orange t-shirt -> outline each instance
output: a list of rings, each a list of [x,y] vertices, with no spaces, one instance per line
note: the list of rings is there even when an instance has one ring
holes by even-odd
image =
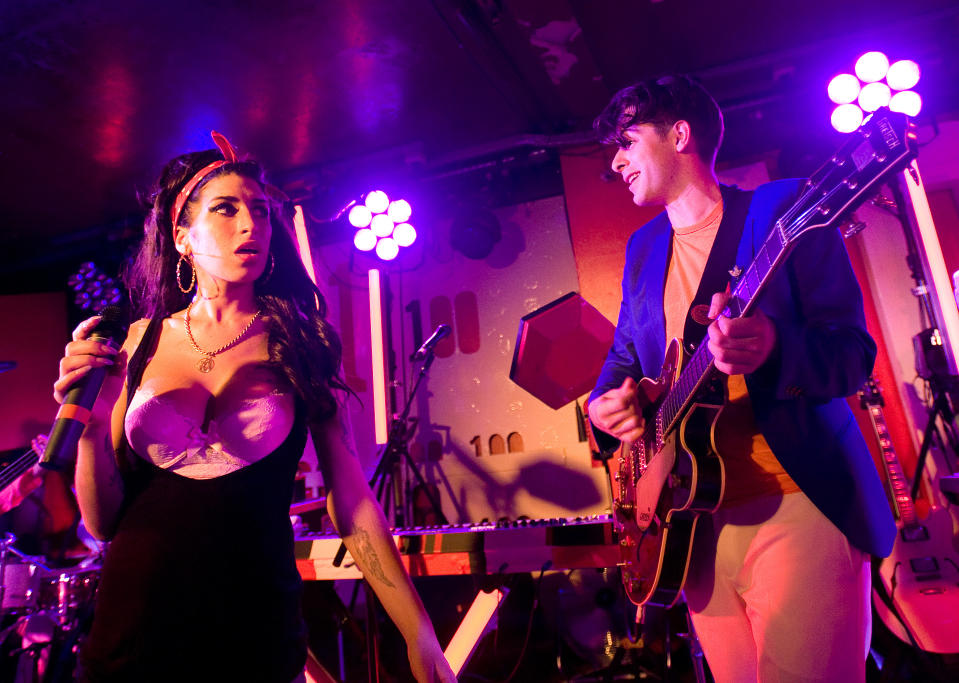
[[[768,494],[796,492],[800,489],[784,470],[756,425],[744,375],[732,375],[727,379],[727,402],[715,425],[715,445],[725,463],[726,483],[723,505],[730,505]],[[693,226],[673,228],[672,251],[664,291],[664,306],[667,340],[682,337],[687,312],[697,290],[723,215],[723,202],[719,202],[705,220]]]

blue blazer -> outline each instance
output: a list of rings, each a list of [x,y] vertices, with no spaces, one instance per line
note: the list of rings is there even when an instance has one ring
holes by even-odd
[[[787,261],[770,280],[757,305],[777,327],[777,346],[769,360],[758,371],[745,377],[757,425],[785,470],[817,507],[861,550],[883,557],[890,554],[897,529],[873,460],[845,397],[855,393],[872,370],[877,347],[865,328],[861,293],[837,229],[816,229],[800,237]],[[663,295],[672,231],[665,211],[634,233],[628,242],[620,313],[614,340],[590,400],[621,384],[625,377],[658,377],[666,348]],[[736,264],[749,265],[775,222],[792,205],[804,181],[786,180],[764,184],[755,191],[738,248]],[[725,205],[738,189],[722,186]],[[600,433],[608,444],[612,437]]]

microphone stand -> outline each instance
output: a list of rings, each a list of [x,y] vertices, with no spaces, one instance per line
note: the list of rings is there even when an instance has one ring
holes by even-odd
[[[393,487],[395,511],[394,525],[401,526],[405,520],[402,507],[403,501],[397,480],[396,471],[402,458],[413,473],[426,495],[437,518],[444,525],[449,523],[443,512],[440,504],[409,454],[407,444],[415,431],[417,420],[410,420],[409,413],[416,393],[435,358],[433,347],[427,347],[425,358],[400,415],[393,418],[389,429],[387,442],[380,460],[369,483],[370,488],[375,490],[377,499],[382,501],[387,483]],[[341,565],[346,553],[346,545],[342,540],[332,563],[336,568]]]
[[[427,497],[433,510],[441,524],[448,524],[440,504],[410,456],[407,445],[417,427],[417,420],[410,420],[409,415],[414,397],[421,383],[435,359],[433,347],[428,347],[422,365],[400,415],[393,419],[389,429],[387,442],[380,460],[370,482],[371,489],[376,485],[376,495],[380,500],[388,484],[393,489],[394,507],[394,523],[398,526],[402,526],[407,522],[396,472],[402,458],[414,475]]]

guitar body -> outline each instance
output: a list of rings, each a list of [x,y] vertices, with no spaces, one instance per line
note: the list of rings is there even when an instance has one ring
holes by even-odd
[[[621,547],[623,580],[628,597],[636,604],[674,605],[678,599],[686,579],[695,531],[700,514],[714,512],[721,502],[724,486],[724,465],[714,446],[713,427],[722,409],[723,398],[721,385],[714,400],[701,400],[691,407],[676,430],[663,439],[662,426],[657,419],[649,419],[641,440],[623,452],[620,461],[619,481],[621,494],[617,508],[617,517],[623,529]],[[659,380],[668,389],[682,365],[682,350],[678,340],[673,340],[670,344]],[[657,414],[658,404],[652,404],[649,415]]]
[[[891,555],[880,563],[879,576],[886,595],[890,597],[900,620],[889,608],[874,588],[873,601],[877,613],[891,632],[909,645],[913,638],[917,646],[924,651],[938,653],[959,653],[959,555],[953,547],[955,533],[951,514],[944,506],[931,509],[929,516],[911,528],[901,526]]]

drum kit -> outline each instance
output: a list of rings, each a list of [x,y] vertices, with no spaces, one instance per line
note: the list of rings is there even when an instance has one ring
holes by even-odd
[[[40,681],[54,683],[73,679],[73,671],[79,642],[88,629],[92,616],[94,598],[100,575],[99,555],[92,554],[72,567],[51,567],[43,557],[27,555],[16,549],[16,537],[7,533],[0,542],[0,659],[0,678],[14,683]]]
[[[50,556],[29,554],[18,548],[18,537],[13,533],[0,534],[0,680],[15,683],[56,683],[73,680],[77,649],[91,622],[94,598],[99,580],[103,546],[88,533],[81,522],[77,522],[75,503],[69,489],[55,473],[35,474],[36,465],[45,445],[45,438],[39,435],[32,443],[32,450],[0,468],[0,512],[5,512],[3,526],[19,533],[20,548],[48,548]]]

